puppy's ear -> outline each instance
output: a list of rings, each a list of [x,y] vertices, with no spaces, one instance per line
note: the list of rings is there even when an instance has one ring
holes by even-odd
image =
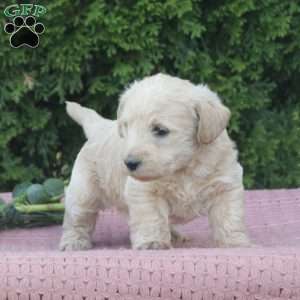
[[[227,125],[229,121],[230,117],[230,112],[228,108],[223,105],[216,93],[212,92],[208,87],[204,86],[197,86],[196,89],[197,89],[196,112],[198,119],[198,125],[197,138],[199,142],[203,143],[208,144],[212,142],[223,132]]]
[[[117,111],[117,119],[119,119],[123,110],[124,106],[124,100],[122,100],[122,97],[119,102],[119,103]]]

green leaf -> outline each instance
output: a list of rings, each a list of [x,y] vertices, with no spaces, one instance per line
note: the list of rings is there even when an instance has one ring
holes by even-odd
[[[58,197],[64,194],[64,183],[61,179],[51,178],[45,181],[43,185],[47,193],[52,197]]]
[[[20,196],[26,193],[27,188],[31,185],[32,185],[32,183],[28,181],[26,181],[16,185],[13,190],[12,194],[13,198],[19,197]]]
[[[47,193],[43,185],[39,184],[34,184],[27,188],[26,194],[29,202],[32,204],[46,203],[48,202],[50,197]]]

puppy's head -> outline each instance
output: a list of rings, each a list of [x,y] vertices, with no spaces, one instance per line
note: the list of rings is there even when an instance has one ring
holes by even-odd
[[[229,110],[221,103],[217,95],[204,86],[196,86],[188,81],[162,74],[158,74],[134,83],[121,97],[118,112],[118,118],[119,134],[124,140],[123,159],[130,176],[140,180],[147,181],[170,175],[179,170],[184,169],[195,155],[201,145],[211,143],[219,136],[226,127],[230,114]]]

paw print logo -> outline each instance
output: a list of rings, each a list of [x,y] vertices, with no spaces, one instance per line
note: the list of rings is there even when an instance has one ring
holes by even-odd
[[[8,34],[10,34],[10,43],[13,48],[18,48],[23,46],[27,46],[31,48],[36,48],[39,44],[39,35],[43,33],[45,29],[44,25],[41,23],[37,23],[35,18],[33,16],[29,16],[24,19],[24,18],[20,16],[16,16],[11,23],[7,23],[4,28],[4,31]]]

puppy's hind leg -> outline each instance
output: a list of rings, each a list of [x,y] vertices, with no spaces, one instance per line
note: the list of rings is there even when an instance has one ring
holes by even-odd
[[[242,187],[229,191],[225,192],[218,196],[213,205],[209,211],[209,219],[213,232],[214,239],[218,247],[251,247],[251,243],[246,233],[244,221],[244,191]]]
[[[92,248],[91,235],[95,226],[98,211],[100,208],[101,202],[97,199],[98,188],[96,182],[95,176],[84,156],[82,152],[81,152],[76,160],[72,174],[70,185],[67,187],[65,206],[66,206],[63,227],[63,234],[59,246],[60,250],[83,250]]]
[[[95,226],[97,214],[93,213],[82,212],[76,215],[73,213],[70,214],[67,210],[64,217],[63,230],[63,234],[60,242],[59,249],[65,251],[86,250],[92,248],[91,234]]]

